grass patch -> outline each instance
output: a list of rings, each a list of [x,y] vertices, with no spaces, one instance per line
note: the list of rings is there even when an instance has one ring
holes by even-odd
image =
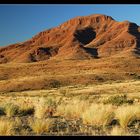
[[[9,135],[13,135],[14,134],[13,131],[14,122],[10,120],[0,119],[0,135],[6,135],[4,136]]]
[[[104,126],[108,125],[114,118],[115,114],[114,113],[114,109],[112,105],[95,104],[92,104],[85,112],[84,111],[82,115],[83,123],[86,124],[90,124],[94,125],[99,126],[103,125]]]
[[[59,105],[56,110],[56,114],[59,116],[63,116],[67,118],[73,119],[77,119],[81,117],[83,112],[86,110],[89,105],[89,102],[83,101],[82,101],[75,99],[76,100],[71,100],[70,103],[62,104]]]
[[[38,135],[45,134],[43,133],[48,133],[49,132],[49,128],[50,128],[53,122],[51,119],[30,119],[29,122],[31,129],[32,127],[33,132],[37,134]]]
[[[128,99],[126,95],[115,95],[117,96],[112,96],[102,102],[105,104],[110,104],[118,106],[125,104],[133,104],[134,100],[132,99]]]
[[[13,103],[9,103],[4,106],[5,110],[5,115],[6,113],[7,117],[14,117],[12,116],[18,115],[19,107],[19,106],[13,104]]]
[[[56,105],[55,101],[54,101],[51,99],[49,99],[41,98],[38,103],[39,104],[35,104],[35,117],[37,118],[41,118],[39,119],[53,116],[54,113],[56,109]]]
[[[129,106],[123,106],[118,108],[115,112],[116,116],[115,114],[116,117],[119,121],[120,125],[123,129],[127,129],[128,125],[132,122],[137,119],[140,119],[140,106],[139,105],[135,105],[131,106],[127,105]]]

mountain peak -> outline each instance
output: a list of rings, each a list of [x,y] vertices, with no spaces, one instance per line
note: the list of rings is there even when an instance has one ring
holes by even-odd
[[[109,19],[114,20],[112,17],[104,14],[93,14],[89,15],[89,17],[96,18],[98,17],[99,18]]]
[[[100,14],[94,14],[87,16],[79,16],[71,19],[63,23],[57,27],[41,32],[25,42],[19,43],[5,47],[0,49],[0,63],[15,62],[30,62],[46,60],[51,59],[88,59],[104,57],[119,54],[124,54],[132,52],[137,52],[135,53],[140,55],[138,47],[140,44],[140,37],[139,27],[135,23],[131,23],[127,21],[122,22],[118,22],[114,20],[111,16]]]
[[[63,24],[60,25],[60,27],[69,26],[74,26],[83,25],[87,25],[88,26],[90,24],[99,23],[97,22],[102,22],[107,21],[105,22],[109,21],[113,21],[114,19],[110,16],[105,15],[101,14],[91,14],[93,15],[85,16],[78,16],[69,20],[68,21],[63,23]]]

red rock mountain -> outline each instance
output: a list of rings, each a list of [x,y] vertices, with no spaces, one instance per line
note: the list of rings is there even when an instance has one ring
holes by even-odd
[[[39,33],[29,40],[24,42],[11,45],[4,47],[0,49],[0,63],[15,62],[33,62],[51,59],[88,59],[105,57],[115,55],[120,55],[131,54],[140,55],[140,27],[134,23],[127,21],[119,22],[115,21],[112,17],[104,15],[96,14],[94,15],[77,17],[70,20],[64,23],[57,27],[49,29]]]

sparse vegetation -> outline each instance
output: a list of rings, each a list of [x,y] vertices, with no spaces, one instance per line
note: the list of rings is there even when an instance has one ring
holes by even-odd
[[[19,114],[20,116],[33,115],[34,113],[34,107],[30,106],[25,107],[21,106],[21,108],[19,110]]]
[[[47,112],[48,106],[45,102],[45,101],[42,97],[36,105],[35,103],[35,117],[41,119],[41,118],[45,118],[47,116]]]
[[[115,113],[116,113],[116,118],[118,118],[120,124],[123,129],[127,129],[128,125],[133,121],[137,119],[140,119],[140,115],[139,117],[140,113],[140,106],[138,105],[132,105],[134,106],[130,105],[132,106],[123,106],[117,109]]]
[[[5,112],[7,116],[8,117],[12,117],[16,115],[18,115],[19,106],[18,108],[18,106],[13,104],[14,103],[9,103],[5,104],[5,105],[4,109],[5,107]]]
[[[107,60],[106,63],[101,63],[100,60],[96,61],[83,60],[78,62],[74,60],[69,60],[61,62],[40,62],[40,64],[36,63],[28,65],[26,64],[19,64],[20,70],[20,74],[18,71],[16,65],[11,64],[1,65],[0,70],[3,69],[2,79],[0,83],[0,120],[4,120],[0,131],[0,135],[127,135],[140,134],[139,128],[140,128],[139,122],[140,118],[139,104],[140,100],[139,96],[140,90],[140,81],[136,79],[132,80],[133,75],[127,75],[118,70],[118,68],[114,66],[110,60]],[[32,67],[33,72],[28,74],[24,72]],[[134,73],[138,73],[139,69],[135,69]],[[113,60],[116,65],[121,64]],[[12,72],[10,76],[6,73]],[[41,65],[40,69],[38,69],[38,65]],[[108,73],[108,68],[112,72]],[[51,66],[56,68],[52,70]],[[67,65],[69,61],[71,65]],[[3,78],[5,74],[7,78]],[[67,68],[67,71],[63,70]],[[129,73],[131,73],[128,68]]]
[[[49,119],[34,119],[36,120],[31,119],[30,121],[29,119],[29,123],[32,129],[35,134],[39,135],[43,134],[47,132],[48,133],[50,128],[53,123],[53,120]]]
[[[13,135],[14,134],[13,131],[14,122],[10,120],[2,119],[0,119],[0,135]]]
[[[49,84],[49,87],[52,88],[57,88],[61,86],[61,83],[57,80],[51,80]]]
[[[117,104],[112,105],[112,102],[105,104],[101,103],[103,102],[105,97],[101,94],[99,99],[100,101],[99,103],[95,103],[90,101],[90,96],[86,99],[73,96],[69,100],[69,97],[61,95],[63,97],[54,99],[50,96],[44,97],[25,97],[20,99],[20,96],[15,99],[10,97],[4,98],[10,103],[4,104],[2,109],[5,114],[1,115],[4,119],[3,123],[1,120],[2,126],[0,132],[6,135],[76,135],[74,134],[83,135],[128,135],[132,127],[138,131],[138,126],[133,127],[135,121],[140,120],[139,104],[123,104],[120,106]],[[52,115],[49,115],[50,108],[54,108]],[[57,104],[60,100],[63,101]],[[30,104],[27,106],[28,102]],[[5,118],[7,115],[7,119]],[[2,107],[2,101],[1,104]]]
[[[104,126],[109,124],[113,119],[115,115],[114,113],[114,109],[113,106],[109,105],[97,104],[92,104],[82,115],[83,122],[86,124],[92,124],[98,126],[102,125]]]
[[[72,100],[70,104],[69,103],[67,104],[62,104],[57,107],[57,115],[66,116],[64,117],[72,119],[73,118],[74,119],[79,118],[83,115],[81,114],[86,110],[89,105],[89,103],[84,101],[76,100]]]
[[[104,101],[104,104],[110,104],[114,105],[119,106],[123,104],[133,104],[134,101],[131,99],[127,99],[127,95],[115,95],[117,96],[112,96],[108,98],[108,99]]]

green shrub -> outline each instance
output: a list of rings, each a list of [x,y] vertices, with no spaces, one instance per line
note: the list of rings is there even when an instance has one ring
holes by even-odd
[[[123,104],[133,104],[133,99],[128,99],[126,95],[115,95],[117,96],[112,96],[108,98],[108,99],[103,101],[104,104],[110,104],[114,105],[119,106]]]

